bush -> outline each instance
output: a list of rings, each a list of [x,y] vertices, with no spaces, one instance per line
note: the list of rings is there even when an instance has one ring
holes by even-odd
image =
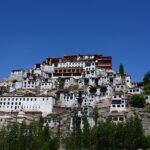
[[[150,94],[150,82],[148,85],[147,83],[144,87],[144,93],[146,94]]]
[[[143,80],[144,84],[145,85],[150,84],[150,71],[148,71],[144,76]]]
[[[140,108],[144,107],[145,103],[145,99],[143,95],[137,94],[135,94],[131,96],[129,102],[131,105],[131,106]]]

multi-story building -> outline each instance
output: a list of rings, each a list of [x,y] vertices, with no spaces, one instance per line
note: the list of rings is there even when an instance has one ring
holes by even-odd
[[[17,112],[21,110],[22,109],[26,112],[42,112],[44,114],[48,114],[52,112],[53,106],[55,103],[55,98],[50,96],[51,97],[47,96],[35,96],[31,97],[27,96],[0,96],[0,111],[5,112],[12,112],[16,111]]]
[[[126,111],[126,103],[124,95],[120,93],[121,94],[116,94],[112,96],[112,99],[110,108],[110,112],[121,112]]]

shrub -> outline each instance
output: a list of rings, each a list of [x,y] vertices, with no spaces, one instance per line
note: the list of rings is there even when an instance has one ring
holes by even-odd
[[[140,108],[144,107],[145,103],[145,99],[143,95],[137,94],[135,94],[131,96],[129,102],[131,105],[131,106]]]

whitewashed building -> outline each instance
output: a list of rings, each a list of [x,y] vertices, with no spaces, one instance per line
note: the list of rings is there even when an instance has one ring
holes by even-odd
[[[140,87],[136,87],[134,88],[130,88],[128,89],[128,93],[133,95],[134,94],[139,94],[143,93],[143,91]]]
[[[15,112],[15,111],[17,112],[21,110],[25,111],[26,112],[42,112],[43,114],[47,114],[52,112],[53,106],[55,103],[55,98],[53,97],[47,97],[49,96],[41,97],[43,96],[36,97],[38,96],[34,97],[20,96],[0,96],[0,111],[5,112]]]
[[[27,78],[23,80],[22,87],[24,89],[36,89],[34,88],[39,87],[41,81],[39,80],[41,79],[35,78],[31,79]]]
[[[59,100],[60,98],[61,107],[76,107],[77,105],[77,101],[76,97],[74,93],[69,94],[67,93],[62,92],[64,91],[60,91],[60,95]]]
[[[124,95],[118,94],[114,94],[116,95],[112,96],[112,99],[110,108],[110,112],[121,112],[126,111],[126,103]]]
[[[47,126],[48,124],[48,127],[54,127],[58,126],[62,124],[62,120],[60,120],[60,118],[54,115],[50,115],[52,116],[48,116],[44,117],[44,126]]]
[[[11,72],[10,79],[13,80],[22,80],[24,76],[25,72],[25,70],[12,70]]]
[[[84,68],[83,68],[85,73],[85,77],[95,77],[96,75],[96,65],[93,61],[93,63],[87,62],[89,63],[86,63]]]

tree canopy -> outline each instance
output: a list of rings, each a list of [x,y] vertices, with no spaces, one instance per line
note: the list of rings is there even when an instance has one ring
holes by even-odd
[[[140,108],[144,107],[145,103],[145,99],[143,95],[139,94],[135,94],[131,96],[129,102],[131,105],[131,106]]]
[[[146,72],[148,73],[145,73],[143,80],[144,84],[145,85],[150,84],[150,71]]]
[[[122,64],[120,64],[119,69],[119,73],[123,76],[125,72],[124,71],[124,65]]]

